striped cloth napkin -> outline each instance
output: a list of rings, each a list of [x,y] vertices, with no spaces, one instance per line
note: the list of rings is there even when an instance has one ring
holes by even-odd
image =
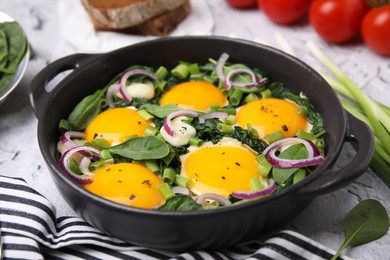
[[[23,179],[0,176],[0,219],[2,251],[0,255],[4,259],[275,259],[279,260],[290,259],[329,259],[336,252],[294,231],[284,230],[276,234],[265,241],[252,241],[231,247],[214,251],[198,251],[179,253],[162,250],[158,250],[132,245],[111,237],[97,230],[80,218],[76,217],[56,217],[54,207],[46,198],[30,187]]]

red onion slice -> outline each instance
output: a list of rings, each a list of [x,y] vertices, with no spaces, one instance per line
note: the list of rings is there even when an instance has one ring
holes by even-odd
[[[217,62],[216,69],[216,73],[218,78],[222,81],[226,80],[225,79],[225,76],[223,72],[223,68],[225,64],[229,57],[230,56],[226,53],[222,53]]]
[[[69,149],[79,146],[73,142],[71,138],[85,138],[85,133],[76,131],[67,131],[60,136],[60,140],[68,150]]]
[[[179,110],[174,112],[173,112],[168,115],[164,123],[164,128],[167,133],[171,136],[173,136],[175,132],[171,122],[172,120],[173,119],[179,116],[187,116],[194,117],[198,116],[198,113],[194,111],[190,110]]]
[[[221,118],[226,118],[228,117],[228,113],[224,112],[209,112],[211,113],[207,113],[199,115],[199,123],[201,124],[205,123],[206,118],[207,119],[214,118],[223,119]]]
[[[120,84],[114,84],[110,86],[107,91],[106,95],[107,103],[108,101],[108,106],[112,108],[116,106],[115,105],[113,101],[113,97],[114,93],[118,91],[120,88]],[[123,96],[122,93],[121,95]]]
[[[180,186],[176,186],[172,188],[172,192],[176,194],[181,194],[186,195],[191,197],[192,195],[191,191],[188,188]]]
[[[81,184],[87,184],[92,182],[92,176],[84,175],[79,175],[73,172],[69,167],[69,162],[72,157],[75,153],[82,153],[80,152],[87,153],[92,153],[90,158],[94,160],[94,158],[98,158],[101,159],[99,155],[97,154],[100,154],[100,150],[96,148],[88,146],[79,146],[70,149],[65,152],[61,157],[59,161],[59,163],[60,167],[64,170],[67,175],[76,181]]]
[[[260,83],[264,83],[266,80],[265,78],[261,79],[252,71],[248,69],[244,68],[238,68],[229,72],[226,77],[224,81],[224,85],[226,90],[230,90],[232,86],[241,88],[252,87],[258,86]],[[230,79],[235,75],[239,74],[243,74],[242,73],[250,75],[252,77],[252,81],[247,83],[246,83],[235,82]]]
[[[264,150],[262,154],[263,154],[267,157],[267,161],[273,166],[280,168],[286,168],[305,167],[319,164],[323,162],[325,158],[321,154],[318,148],[310,141],[300,138],[293,137],[289,138],[285,138],[275,142],[270,145]],[[284,146],[289,145],[296,144],[300,143],[304,145],[308,152],[308,156],[307,159],[292,160],[290,159],[283,159],[276,156],[276,152],[281,150]]]
[[[207,200],[213,200],[217,202],[222,206],[228,206],[232,204],[229,200],[225,198],[220,195],[212,193],[205,193],[196,198],[196,203],[203,205],[205,205]]]
[[[277,157],[275,153],[277,149],[272,149],[267,155],[267,161],[273,166],[280,168],[297,168],[306,167],[316,165],[322,163],[324,160],[324,156],[320,155],[305,159],[294,160],[288,159],[284,159]]]
[[[232,196],[239,199],[250,199],[255,198],[261,196],[265,196],[270,194],[275,191],[277,187],[274,180],[270,179],[269,181],[269,185],[266,187],[260,190],[245,192],[247,191],[234,191],[232,192]]]
[[[127,93],[126,86],[127,79],[132,76],[135,75],[139,74],[147,76],[154,80],[156,82],[158,82],[158,77],[153,73],[149,71],[142,69],[133,69],[131,70],[126,72],[121,76],[119,80],[119,84],[120,86],[119,91],[121,94],[123,99],[128,103],[130,103],[132,99],[132,97]]]

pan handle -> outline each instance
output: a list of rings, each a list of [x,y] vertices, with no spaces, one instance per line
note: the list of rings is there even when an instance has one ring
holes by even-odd
[[[305,186],[299,189],[297,193],[298,196],[314,196],[324,194],[338,189],[346,185],[365,172],[371,161],[374,152],[375,144],[374,138],[371,129],[363,122],[351,115],[350,113],[346,112],[348,125],[347,133],[345,138],[345,142],[349,142],[353,144],[356,149],[355,157],[346,165],[340,169],[330,169],[326,170],[317,178]]]
[[[54,79],[58,75],[63,72],[73,70],[72,73],[80,67],[87,63],[91,62],[92,58],[94,59],[99,54],[88,54],[80,53],[67,56],[59,59],[51,63],[40,71],[33,79],[30,85],[30,103],[33,110],[37,118],[39,119],[41,114],[46,111],[42,111],[43,105],[47,103],[51,95],[52,90],[48,90],[47,87],[50,81]]]

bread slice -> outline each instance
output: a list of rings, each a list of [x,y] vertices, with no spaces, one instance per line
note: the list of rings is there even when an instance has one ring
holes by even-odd
[[[81,0],[91,19],[96,30],[102,30],[117,31],[127,33],[132,33],[146,35],[166,35],[176,27],[181,21],[185,19],[190,12],[191,9],[189,0]]]

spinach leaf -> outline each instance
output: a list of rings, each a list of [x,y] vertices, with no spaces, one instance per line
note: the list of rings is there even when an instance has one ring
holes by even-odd
[[[8,59],[8,45],[6,35],[4,31],[2,30],[0,30],[0,69],[6,67]]]
[[[120,156],[135,160],[161,159],[168,155],[169,151],[169,146],[165,142],[158,138],[154,136],[146,136],[144,137],[137,137],[130,139],[125,142],[107,149],[111,152],[109,153],[120,155]]]
[[[344,222],[344,232],[345,238],[344,242],[341,247],[337,252],[331,259],[336,259],[348,245],[356,246],[371,242],[381,237],[387,233],[389,228],[389,219],[387,211],[379,201],[372,199],[362,201],[350,211],[346,216]]]
[[[198,118],[194,118],[191,120],[191,124],[196,130],[196,137],[199,138],[205,142],[210,141],[214,144],[215,144],[221,139],[226,135],[217,129],[217,124],[220,123],[220,120],[215,118],[210,119],[205,121],[205,123],[201,124],[199,124],[199,122]]]
[[[4,23],[0,23],[0,31],[3,31],[6,37],[7,45],[8,49],[7,54],[7,61],[6,65],[2,69],[3,71],[7,71],[7,73],[0,74],[0,92],[2,92],[12,81],[15,75],[14,74],[17,70],[18,66],[25,54],[27,49],[27,42],[25,38],[24,33],[22,29],[17,22],[6,22]],[[3,36],[2,41],[5,40]],[[4,45],[4,43],[1,44]]]
[[[68,121],[72,130],[77,130],[79,131],[85,129],[88,125],[99,113],[101,108],[101,104],[104,92],[101,88],[93,94],[86,97],[79,103],[76,106],[70,114],[68,118]]]
[[[163,205],[158,208],[158,210],[167,211],[194,211],[203,209],[202,205],[196,203],[193,199],[186,195],[176,195],[166,200],[166,201]]]
[[[278,157],[284,159],[304,159],[308,157],[308,153],[307,150],[303,144],[297,144],[289,147],[283,151],[282,151]],[[299,168],[281,168],[273,167],[272,171],[273,177],[275,181],[278,185],[281,185],[285,183]]]
[[[234,130],[231,136],[232,137],[236,139],[242,143],[247,145],[254,150],[259,154],[261,154],[267,146],[267,144],[261,139],[254,138],[250,136],[248,131],[238,126],[236,126],[235,125]]]
[[[159,118],[163,118],[167,117],[170,113],[174,112],[180,109],[178,106],[171,104],[169,105],[161,106],[153,104],[144,104],[142,107],[148,112],[153,115]]]

